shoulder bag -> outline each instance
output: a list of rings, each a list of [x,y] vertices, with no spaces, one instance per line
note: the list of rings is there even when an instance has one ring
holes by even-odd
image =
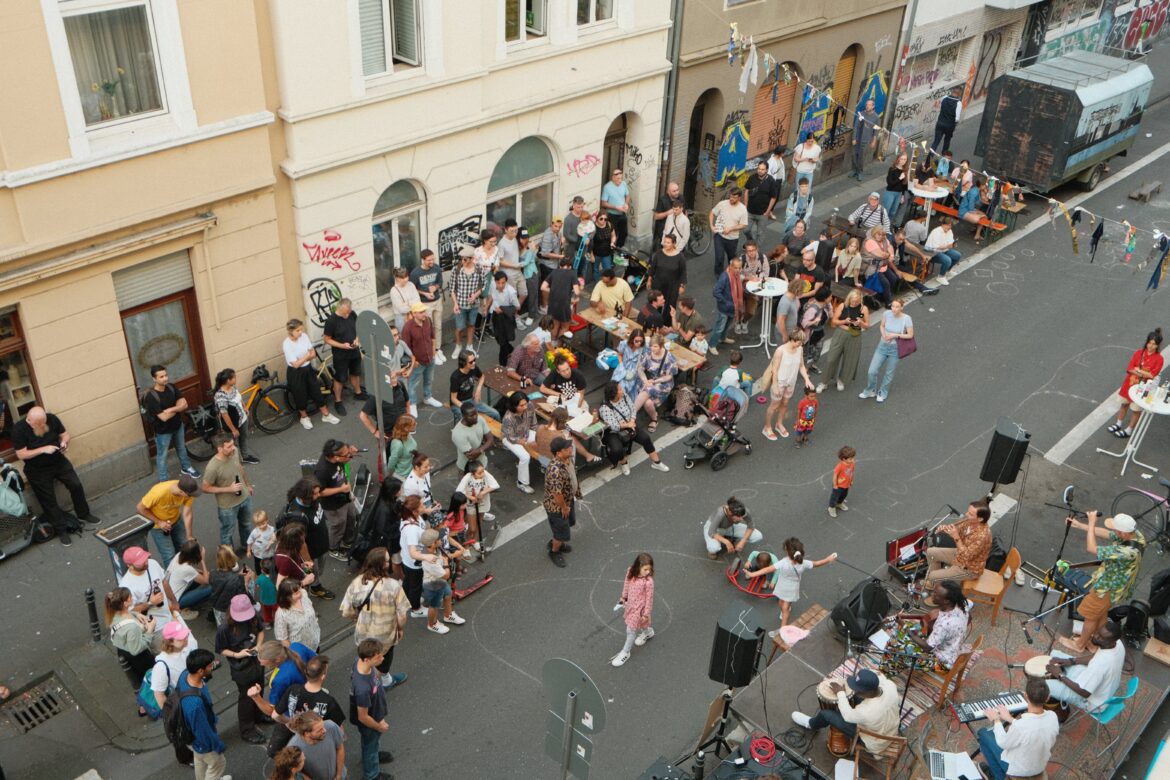
[[[897,339],[897,350],[899,359],[904,359],[917,351],[917,346],[916,337],[912,336],[909,339]]]

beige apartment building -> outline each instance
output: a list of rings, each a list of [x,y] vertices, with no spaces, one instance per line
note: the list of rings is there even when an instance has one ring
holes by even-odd
[[[150,470],[147,436],[139,414],[136,388],[149,386],[149,366],[163,363],[191,403],[204,402],[216,371],[231,366],[245,372],[278,354],[288,311],[280,257],[269,128],[275,118],[266,108],[254,5],[225,0],[6,0],[0,7],[0,66],[7,74],[0,126],[0,444],[11,457],[10,427],[36,402],[59,415],[73,436],[69,455],[95,490],[114,485]]]
[[[848,151],[852,140],[852,113],[861,95],[875,95],[882,106],[889,95],[906,0],[832,0],[780,4],[764,0],[687,0],[682,5],[680,53],[675,100],[667,120],[671,124],[669,177],[683,185],[684,199],[697,210],[707,210],[721,197],[728,182],[780,144],[793,149],[805,132],[815,132],[823,149],[822,166],[816,175],[820,181],[849,171]],[[758,49],[757,82],[740,91],[743,56],[728,64],[729,27],[734,23],[740,35],[751,40]],[[834,99],[832,103],[806,90],[800,81],[783,79],[783,66]],[[764,53],[780,67],[764,68]],[[791,192],[791,165],[784,194]]]
[[[595,209],[608,171],[622,166],[632,191],[631,241],[649,241],[666,73],[670,0],[337,0],[329,3],[268,0],[270,40],[262,47],[272,62],[280,131],[278,198],[291,210],[291,221],[281,237],[285,247],[290,300],[299,295],[316,334],[337,297],[351,297],[359,309],[387,306],[395,268],[414,268],[421,248],[431,247],[447,265],[463,246],[476,244],[481,228],[514,217],[535,236],[579,194]]]

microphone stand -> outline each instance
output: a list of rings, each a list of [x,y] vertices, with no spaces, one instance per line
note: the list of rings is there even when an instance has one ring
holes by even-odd
[[[1028,623],[1039,620],[1039,625],[1049,631],[1051,637],[1045,654],[1050,656],[1056,639],[1056,633],[1047,627],[1045,623],[1046,616],[1063,608],[1067,605],[1071,608],[1074,604],[1089,595],[1087,590],[1086,593],[1076,596],[1061,603],[1043,612],[1036,614],[1021,623],[1027,632]]]

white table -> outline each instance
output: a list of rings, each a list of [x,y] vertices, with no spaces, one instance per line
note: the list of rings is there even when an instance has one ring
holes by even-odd
[[[773,301],[787,292],[788,283],[782,279],[775,277],[770,277],[761,282],[747,282],[744,289],[750,294],[757,296],[762,301],[762,314],[760,336],[759,341],[753,344],[743,346],[744,349],[763,347],[770,358],[770,348],[778,345],[772,343],[770,339],[772,324]]]
[[[911,184],[908,189],[914,196],[923,198],[926,202],[926,218],[925,225],[927,233],[929,236],[931,214],[933,210],[933,201],[939,200],[947,196],[951,193],[948,189],[940,187],[932,190],[922,189],[915,184]]]
[[[1133,433],[1126,441],[1126,445],[1121,452],[1113,452],[1097,447],[1097,452],[1118,458],[1123,458],[1123,464],[1120,474],[1124,475],[1130,462],[1156,473],[1158,468],[1135,459],[1137,453],[1154,417],[1170,415],[1170,399],[1158,399],[1156,390],[1151,392],[1149,400],[1142,399],[1143,385],[1139,383],[1131,387],[1128,393],[1134,407],[1142,412]]]

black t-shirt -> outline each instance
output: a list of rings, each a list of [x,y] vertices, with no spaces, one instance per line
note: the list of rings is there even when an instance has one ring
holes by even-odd
[[[262,628],[259,618],[254,617],[250,622],[240,623],[233,620],[226,621],[216,629],[215,652],[220,654],[227,650],[238,652],[256,647],[256,640]]]
[[[643,329],[650,330],[655,330],[661,328],[666,324],[668,313],[661,309],[648,305],[642,308],[637,317],[637,322]]]
[[[552,389],[560,395],[563,400],[571,400],[578,392],[585,393],[587,386],[585,378],[577,369],[572,369],[569,378],[561,376],[554,368],[544,380],[544,386]]]
[[[60,437],[66,431],[56,414],[46,413],[47,430],[43,435],[37,435],[27,421],[23,420],[13,426],[11,435],[13,450],[36,449],[48,445],[59,445]],[[41,454],[25,461],[25,470],[49,469],[67,463],[65,456],[62,452],[58,451],[50,454]]]
[[[303,684],[294,684],[286,689],[276,706],[276,712],[291,718],[302,712],[309,711],[314,711],[324,719],[341,726],[346,722],[346,714],[334,697],[325,690],[314,692],[307,690]]]
[[[819,281],[823,286],[827,284],[829,278],[825,271],[818,266],[814,266],[812,270],[809,270],[802,265],[797,273],[808,285],[808,290],[812,290],[816,286]]]
[[[326,457],[321,457],[314,469],[314,475],[320,484],[323,491],[327,489],[340,487],[347,481],[343,463],[332,463]],[[353,499],[351,493],[342,492],[329,495],[322,495],[320,499],[321,506],[326,510],[334,510],[342,508]]]
[[[383,422],[383,430],[388,436],[392,431],[395,423],[399,417],[406,413],[409,400],[401,383],[394,386],[394,396],[392,400],[381,400]],[[375,400],[372,394],[364,403],[361,411],[368,417],[376,423],[377,408]]]
[[[306,546],[311,558],[316,559],[324,555],[329,549],[329,534],[321,506],[315,503],[307,508],[294,501],[287,505],[276,523],[276,529],[278,533],[290,522],[298,522],[306,528]]]
[[[672,208],[673,200],[668,194],[664,193],[658,198],[654,209],[655,213],[667,212]],[[655,228],[659,233],[664,227],[666,217],[655,220]]]
[[[169,383],[161,393],[153,387],[146,391],[143,404],[150,422],[155,433],[172,433],[177,432],[182,423],[182,414],[177,414],[167,420],[161,420],[157,417],[162,411],[176,405],[181,395],[175,385]]]
[[[777,181],[766,173],[762,180],[758,175],[752,175],[744,186],[747,193],[746,207],[750,215],[761,215],[765,213],[771,200],[777,196]]]
[[[415,267],[410,273],[409,278],[416,288],[421,300],[425,302],[433,302],[440,298],[442,290],[442,270],[437,262],[429,269],[425,269],[420,266]],[[429,290],[432,285],[437,285],[438,289],[432,294]]]
[[[324,336],[340,343],[352,343],[357,337],[357,318],[356,313],[352,312],[344,318],[333,312],[327,319],[323,329]],[[333,351],[348,356],[358,355],[358,350],[341,349],[333,347]]]
[[[474,392],[483,372],[476,366],[466,373],[458,369],[450,375],[450,393],[455,395],[459,402],[473,399]]]

